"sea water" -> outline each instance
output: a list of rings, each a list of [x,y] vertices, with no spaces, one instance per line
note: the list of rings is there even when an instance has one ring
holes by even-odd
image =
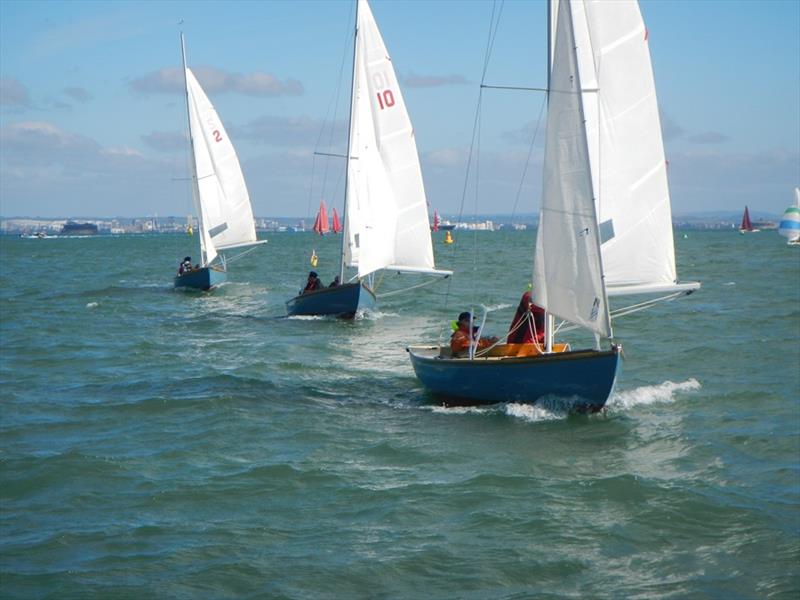
[[[7,598],[586,598],[797,598],[800,593],[800,251],[769,230],[743,236],[731,231],[675,233],[680,278],[703,281],[699,293],[613,322],[625,356],[615,390],[604,413],[588,416],[567,415],[519,404],[447,409],[420,386],[404,348],[448,338],[450,322],[462,309],[492,307],[484,330],[504,334],[530,277],[534,238],[530,232],[456,232],[450,247],[435,233],[437,266],[457,271],[451,280],[390,297],[353,322],[324,318],[285,318],[284,303],[303,286],[312,250],[321,258],[316,269],[326,284],[338,271],[340,237],[276,232],[265,246],[229,265],[229,282],[211,294],[176,292],[171,285],[180,258],[197,254],[197,237],[170,235],[40,239],[1,238],[0,299],[0,596]],[[418,283],[414,278],[390,275],[377,282],[382,292]]]

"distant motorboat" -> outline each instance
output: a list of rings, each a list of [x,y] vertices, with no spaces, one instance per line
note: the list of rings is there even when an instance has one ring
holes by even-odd
[[[71,221],[67,221],[62,228],[60,232],[61,235],[74,236],[79,236],[96,235],[98,232],[98,228],[96,224],[92,223],[80,223]]]

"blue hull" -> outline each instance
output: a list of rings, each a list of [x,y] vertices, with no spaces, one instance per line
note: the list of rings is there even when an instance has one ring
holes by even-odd
[[[174,288],[180,288],[207,291],[220,284],[226,280],[227,276],[226,272],[220,269],[213,267],[204,267],[180,274],[174,278]]]
[[[606,351],[583,350],[527,357],[480,358],[471,361],[467,359],[439,358],[439,347],[407,348],[415,373],[424,386],[432,392],[446,398],[447,405],[475,405],[508,402],[555,406],[577,412],[595,412],[602,409],[613,390],[619,365],[620,349],[615,346]]]
[[[286,302],[288,316],[306,315],[311,316],[337,316],[351,319],[357,311],[372,307],[375,303],[375,297],[372,292],[363,282],[346,284],[331,288],[325,288],[299,295]]]

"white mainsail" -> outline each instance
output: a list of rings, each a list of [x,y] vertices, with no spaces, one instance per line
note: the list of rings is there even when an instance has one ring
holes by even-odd
[[[549,95],[542,198],[534,264],[534,302],[560,318],[580,325],[606,338],[612,337],[608,303],[603,278],[600,244],[594,200],[592,179],[582,107],[581,85],[575,51],[570,6],[569,2],[559,2]]]
[[[212,262],[219,251],[258,243],[256,235],[252,209],[248,192],[236,152],[213,106],[190,69],[186,68],[185,73],[190,132],[192,144],[195,187],[194,200],[199,219],[201,244],[204,266]]]
[[[698,283],[677,284],[669,189],[656,92],[648,44],[648,33],[642,19],[638,3],[632,0],[605,2],[568,0],[572,11],[589,151],[606,286],[609,295],[697,289]]]
[[[413,129],[391,60],[367,1],[358,0],[357,30],[355,43],[346,207],[344,263],[348,266],[357,267],[359,278],[384,268],[402,271],[443,274],[435,268],[427,211],[427,203]]]

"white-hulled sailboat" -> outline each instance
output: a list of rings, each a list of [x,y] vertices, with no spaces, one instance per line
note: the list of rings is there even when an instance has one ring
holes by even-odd
[[[794,191],[795,197],[795,201],[794,205],[787,207],[783,215],[779,224],[779,234],[787,238],[787,245],[800,245],[800,188],[796,187]]]
[[[453,357],[448,346],[408,347],[415,374],[430,391],[448,397],[450,403],[478,404],[502,402],[536,403],[553,399],[575,411],[590,412],[602,409],[613,389],[619,365],[620,345],[613,343],[609,295],[664,294],[656,300],[672,299],[699,289],[700,283],[677,283],[668,186],[656,95],[645,28],[636,1],[594,2],[552,1],[549,22],[551,56],[548,91],[548,109],[542,197],[533,271],[533,302],[548,311],[545,344],[498,344],[479,352],[475,343],[466,358]],[[595,347],[578,350],[553,342],[554,316],[595,334]]]
[[[265,243],[257,240],[250,198],[236,152],[214,107],[186,63],[184,37],[181,33],[181,47],[188,120],[188,129],[191,153],[191,176],[194,205],[198,215],[201,262],[189,269],[183,267],[173,281],[176,288],[208,290],[225,281],[227,274],[227,263],[248,251],[243,252],[227,260],[224,252]]]
[[[359,310],[373,306],[376,301],[372,279],[376,272],[385,271],[447,277],[452,272],[435,268],[427,210],[427,203],[413,129],[391,60],[367,0],[357,0],[356,19],[345,191],[344,230],[340,267],[340,285],[298,295],[286,303],[288,315],[331,315],[351,317]],[[350,280],[345,279],[345,268],[357,269]]]

